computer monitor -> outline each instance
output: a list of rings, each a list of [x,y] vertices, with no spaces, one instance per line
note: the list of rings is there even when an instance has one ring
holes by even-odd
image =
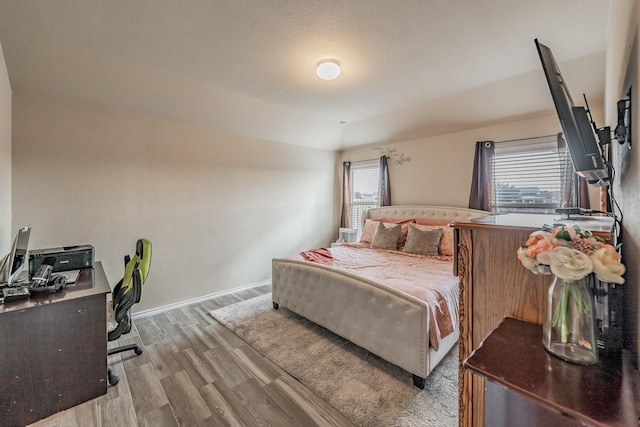
[[[14,239],[11,251],[0,263],[0,285],[10,285],[16,280],[27,264],[27,253],[31,227],[30,225],[20,229]]]

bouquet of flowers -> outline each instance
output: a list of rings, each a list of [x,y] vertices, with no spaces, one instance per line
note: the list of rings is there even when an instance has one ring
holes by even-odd
[[[522,264],[535,274],[553,274],[566,281],[573,281],[581,279],[593,272],[600,281],[624,284],[623,275],[625,271],[624,265],[620,262],[621,256],[613,245],[607,244],[600,238],[594,235],[588,230],[584,230],[576,225],[569,227],[560,225],[551,229],[536,231],[531,234],[525,245],[518,249],[517,255]]]
[[[591,364],[597,362],[592,312],[592,294],[583,283],[580,287],[577,282],[593,272],[600,281],[623,284],[625,268],[621,261],[621,256],[615,248],[590,232],[575,225],[571,227],[560,225],[553,228],[548,228],[532,233],[526,243],[517,252],[518,258],[524,266],[535,274],[553,274],[562,281],[550,287],[549,304],[543,331],[543,342],[547,350],[566,360],[582,364]]]

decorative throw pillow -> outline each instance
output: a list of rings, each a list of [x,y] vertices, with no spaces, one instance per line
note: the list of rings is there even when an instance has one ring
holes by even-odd
[[[409,227],[407,240],[402,252],[433,256],[437,256],[439,254],[438,247],[444,231],[440,228],[422,230],[418,226],[411,224]]]
[[[371,248],[376,248],[390,250],[398,250],[398,242],[400,238],[401,232],[401,225],[393,225],[387,228],[381,221],[377,226],[371,243]]]
[[[377,226],[379,222],[368,219],[366,219],[365,222],[361,236],[360,241],[366,243],[371,243]]]
[[[453,238],[454,228],[446,226],[442,228],[443,232],[439,247],[439,251],[441,255],[452,256],[454,255],[454,242]]]
[[[417,224],[416,227],[422,230],[442,229],[442,237],[438,249],[440,255],[447,256],[453,256],[454,252],[453,243],[453,228],[446,226],[423,225]]]
[[[360,241],[366,243],[371,243],[377,226],[381,221],[387,228],[396,224],[401,224],[401,234],[398,243],[398,248],[402,248],[406,239],[408,231],[408,225],[413,222],[413,219],[403,220],[399,220],[389,219],[383,218],[385,219],[377,219],[373,220],[369,219],[366,219],[361,236]]]
[[[414,218],[408,219],[398,219],[384,218],[380,220],[388,227],[392,224],[401,224],[401,233],[400,238],[398,242],[398,250],[401,250],[404,245],[405,244],[408,232],[408,227],[410,223],[414,223]]]

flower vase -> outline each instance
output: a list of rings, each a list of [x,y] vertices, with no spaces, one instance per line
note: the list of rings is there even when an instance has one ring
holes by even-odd
[[[548,301],[546,314],[543,327],[543,343],[547,351],[568,362],[583,365],[591,365],[598,362],[594,321],[594,310],[593,295],[584,278],[579,280],[564,280],[554,275],[548,290]]]

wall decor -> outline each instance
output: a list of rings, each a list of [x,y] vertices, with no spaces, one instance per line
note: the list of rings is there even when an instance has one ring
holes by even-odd
[[[395,164],[401,166],[412,161],[412,157],[403,153],[398,152],[397,148],[393,147],[373,147],[372,150],[378,152],[380,156],[386,155],[390,158],[392,158]]]

